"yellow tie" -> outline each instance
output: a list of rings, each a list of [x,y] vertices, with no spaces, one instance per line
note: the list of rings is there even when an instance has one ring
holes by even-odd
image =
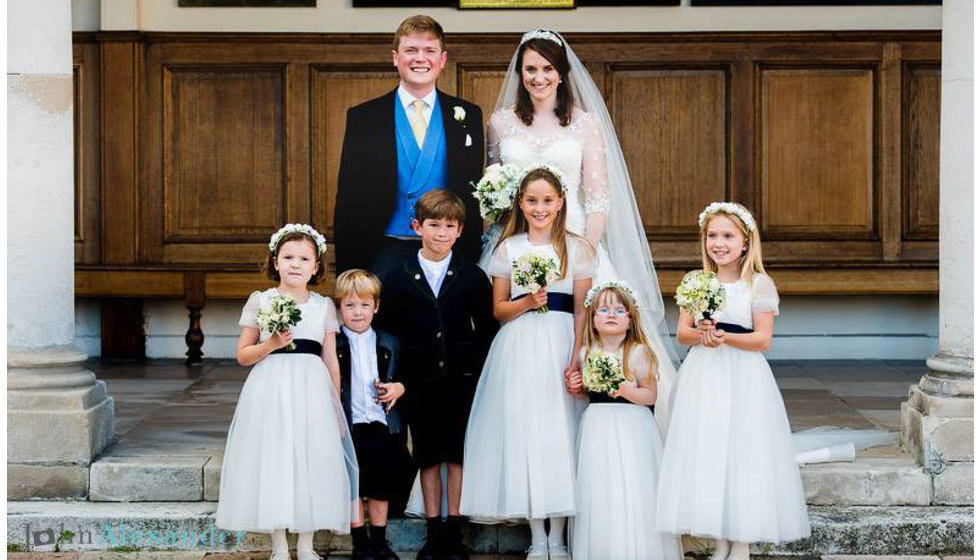
[[[420,100],[416,100],[411,103],[414,107],[414,113],[411,124],[412,131],[420,149],[423,146],[424,142],[427,125],[423,112],[423,109],[426,105],[424,101]]]

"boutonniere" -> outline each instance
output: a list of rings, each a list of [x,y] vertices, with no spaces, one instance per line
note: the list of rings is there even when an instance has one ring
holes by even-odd
[[[458,106],[454,106],[454,119],[458,122],[463,122],[466,116],[465,110],[462,106],[456,105]]]

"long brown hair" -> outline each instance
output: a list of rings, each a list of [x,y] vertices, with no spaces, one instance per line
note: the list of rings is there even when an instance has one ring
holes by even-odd
[[[622,348],[622,361],[623,373],[627,380],[633,381],[637,378],[631,371],[629,361],[634,348],[641,348],[651,361],[653,373],[659,370],[659,366],[657,358],[643,329],[638,307],[634,299],[629,292],[619,286],[611,285],[604,288],[592,298],[591,315],[585,325],[583,335],[583,345],[585,349],[585,360],[587,361],[591,351],[599,346],[600,339],[599,334],[595,326],[595,310],[601,305],[607,305],[617,300],[628,310],[630,323]]]
[[[703,272],[717,272],[717,266],[707,253],[706,244],[706,235],[711,221],[715,216],[723,215],[731,220],[746,239],[747,247],[740,257],[740,279],[746,281],[751,287],[755,273],[765,274],[762,258],[761,238],[757,227],[751,231],[737,214],[718,209],[704,220],[704,226],[700,228],[700,238]],[[752,215],[743,205],[732,203],[737,205],[750,215]]]
[[[554,112],[558,118],[561,126],[566,126],[570,123],[574,104],[573,96],[568,84],[568,78],[570,66],[564,46],[547,39],[533,38],[521,44],[518,50],[515,71],[519,77],[516,108],[515,113],[526,126],[533,124],[534,108],[530,96],[523,83],[523,73],[524,55],[527,49],[533,50],[549,61],[559,74],[560,82],[557,86],[557,97]]]
[[[566,198],[560,181],[552,172],[545,168],[537,168],[528,172],[522,180],[515,196],[514,203],[497,246],[501,244],[508,238],[519,234],[528,232],[528,223],[520,207],[520,203],[524,196],[527,186],[534,181],[543,180],[548,183],[563,202],[552,225],[551,239],[560,260],[560,277],[563,278],[566,274],[568,266],[568,260],[567,237],[576,235],[566,231],[565,227],[567,210]]]

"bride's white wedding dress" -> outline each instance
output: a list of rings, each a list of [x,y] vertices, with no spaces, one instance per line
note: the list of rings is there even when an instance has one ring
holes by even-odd
[[[566,230],[585,237],[588,214],[598,215],[603,222],[610,207],[606,179],[606,150],[602,135],[594,116],[579,109],[574,110],[571,122],[566,127],[541,125],[537,121],[530,126],[523,125],[511,107],[498,110],[491,116],[488,129],[488,148],[489,164],[500,163],[527,165],[546,163],[560,170],[566,191]],[[597,248],[598,255],[596,282],[617,278],[602,241]],[[497,240],[492,238],[485,246],[480,261],[481,265],[487,263]]]

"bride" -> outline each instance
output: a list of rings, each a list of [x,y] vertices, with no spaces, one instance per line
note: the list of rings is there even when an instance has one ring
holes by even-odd
[[[624,158],[603,98],[582,63],[559,34],[550,30],[538,29],[525,33],[512,59],[493,114],[490,119],[487,136],[489,164],[500,163],[530,164],[547,163],[560,169],[568,186],[566,228],[586,238],[599,254],[595,282],[614,279],[627,281],[637,295],[647,332],[652,333],[660,365],[659,396],[655,413],[661,432],[666,430],[670,396],[678,362],[664,319],[664,306],[650,252],[635,200]],[[479,264],[485,269],[499,237],[500,227],[493,227]]]

